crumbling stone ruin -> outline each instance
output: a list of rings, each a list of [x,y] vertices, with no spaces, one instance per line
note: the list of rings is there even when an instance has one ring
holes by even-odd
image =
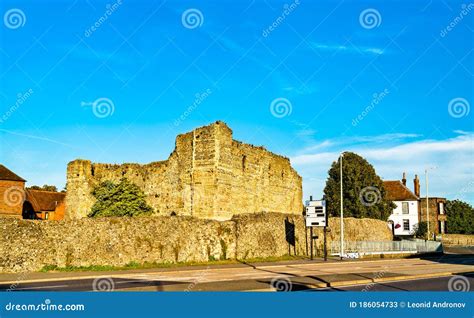
[[[261,147],[257,147],[233,140],[232,131],[225,123],[219,121],[208,126],[201,127],[187,133],[177,136],[175,149],[167,160],[143,165],[137,164],[110,164],[92,163],[88,160],[74,160],[68,164],[67,175],[66,218],[73,219],[86,217],[95,201],[91,193],[92,189],[101,182],[108,180],[117,182],[124,177],[137,185],[144,191],[148,204],[154,208],[156,215],[166,216],[173,215],[183,215],[206,219],[227,220],[236,214],[266,212],[277,212],[291,214],[302,214],[302,179],[291,166],[289,159],[272,153]]]

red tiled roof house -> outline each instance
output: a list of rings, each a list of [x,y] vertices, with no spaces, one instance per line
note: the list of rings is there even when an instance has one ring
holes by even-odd
[[[5,217],[22,218],[23,203],[25,199],[25,180],[4,166],[0,164],[0,217]]]
[[[26,189],[26,200],[24,205],[23,216],[26,219],[56,220],[61,220],[64,218],[65,206],[65,199],[66,193],[58,192]]]

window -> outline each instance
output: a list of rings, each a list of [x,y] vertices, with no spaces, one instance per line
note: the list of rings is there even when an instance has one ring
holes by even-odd
[[[402,202],[402,214],[409,214],[409,203],[407,202]]]
[[[445,232],[445,221],[439,221],[439,234],[444,234]]]
[[[410,224],[409,219],[404,219],[403,222],[403,230],[406,231],[410,231]]]
[[[444,202],[439,202],[439,214],[443,215],[444,213],[445,215],[444,210]]]

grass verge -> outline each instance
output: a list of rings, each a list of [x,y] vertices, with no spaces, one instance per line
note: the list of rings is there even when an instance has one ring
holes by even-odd
[[[281,257],[255,258],[242,260],[229,259],[227,260],[216,260],[205,262],[191,262],[169,263],[151,263],[147,262],[143,263],[132,262],[122,266],[99,265],[83,266],[73,266],[59,267],[55,265],[45,265],[39,272],[74,272],[97,271],[110,271],[131,270],[144,269],[175,268],[189,266],[223,265],[230,264],[238,264],[243,262],[248,263],[275,262],[281,261],[302,260],[308,259],[306,257],[298,256],[283,256]]]

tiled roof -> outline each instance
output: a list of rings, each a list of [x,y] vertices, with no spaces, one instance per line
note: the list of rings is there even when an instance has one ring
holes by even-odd
[[[409,189],[405,186],[403,184],[401,181],[384,181],[383,183],[386,191],[387,199],[391,200],[392,201],[409,201],[418,200],[419,198]]]
[[[0,164],[0,180],[16,181],[20,181],[24,182],[27,180],[25,180],[4,166]]]
[[[26,189],[26,200],[31,203],[35,211],[54,211],[57,205],[59,205],[65,198],[66,193],[37,190]]]

